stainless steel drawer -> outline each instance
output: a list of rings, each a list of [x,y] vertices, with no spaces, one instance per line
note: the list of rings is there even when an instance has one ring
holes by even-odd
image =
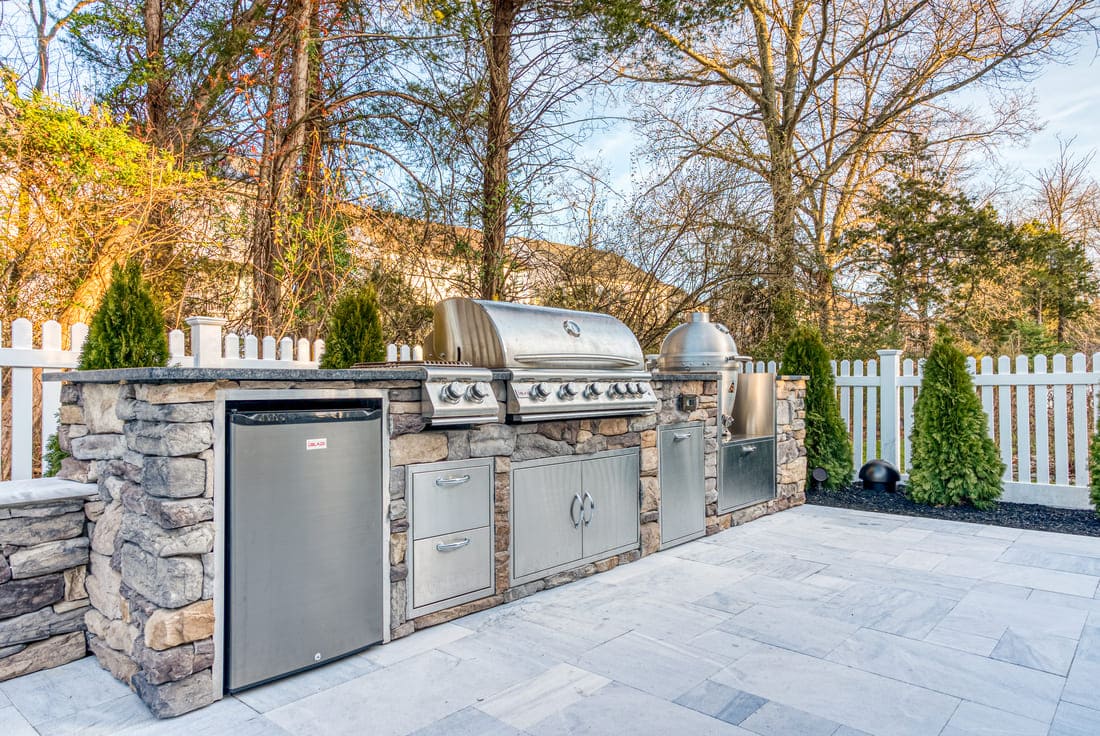
[[[492,529],[487,526],[454,534],[447,534],[415,541],[413,546],[412,603],[413,608],[418,608],[447,599],[482,590],[491,591],[493,579]]]
[[[493,503],[492,461],[475,461],[411,467],[411,479],[413,511],[412,520],[414,539],[424,539],[442,534],[486,526],[490,523]]]

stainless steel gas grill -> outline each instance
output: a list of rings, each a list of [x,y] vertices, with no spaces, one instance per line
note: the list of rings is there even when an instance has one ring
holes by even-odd
[[[609,315],[511,303],[452,298],[435,305],[434,330],[427,343],[434,360],[458,361],[509,373],[506,407],[509,420],[521,422],[651,413],[656,410],[657,400],[653,392],[640,344],[627,326]]]

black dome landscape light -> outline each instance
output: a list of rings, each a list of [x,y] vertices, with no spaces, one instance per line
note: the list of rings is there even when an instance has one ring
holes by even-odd
[[[828,478],[828,472],[822,467],[815,467],[811,473],[811,478],[813,482],[813,490],[817,491],[821,491],[824,483]]]
[[[870,490],[890,492],[895,492],[897,484],[901,478],[899,471],[889,462],[879,459],[874,459],[867,462],[860,470],[858,476],[862,482],[864,490]]]

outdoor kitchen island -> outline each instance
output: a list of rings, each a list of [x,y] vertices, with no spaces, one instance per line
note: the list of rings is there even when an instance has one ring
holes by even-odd
[[[432,373],[419,365],[339,371],[308,370],[165,368],[63,373],[60,442],[72,455],[63,464],[62,477],[98,484],[103,504],[90,519],[91,557],[87,586],[93,609],[86,616],[89,646],[104,667],[132,686],[156,715],[168,718],[219,700],[225,691],[225,547],[225,405],[247,398],[325,400],[369,397],[382,400],[384,427],[378,485],[363,490],[382,495],[381,554],[385,571],[384,641],[615,567],[657,551],[661,543],[660,431],[669,427],[699,432],[683,445],[699,447],[705,508],[700,535],[802,503],[805,474],[803,378],[777,378],[777,493],[774,499],[724,514],[718,514],[718,376],[659,374],[649,383],[656,409],[634,415],[518,422],[505,417],[479,424],[430,426],[421,400]],[[490,386],[498,402],[506,402],[506,374],[494,370]],[[287,578],[284,585],[293,593],[300,581]],[[301,540],[287,538],[284,544],[293,551]]]

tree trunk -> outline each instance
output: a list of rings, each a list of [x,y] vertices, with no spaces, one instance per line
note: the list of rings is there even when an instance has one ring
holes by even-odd
[[[521,0],[493,0],[491,8],[491,31],[487,53],[489,84],[488,117],[487,123],[485,165],[483,176],[482,247],[479,281],[479,295],[485,299],[500,299],[504,288],[504,268],[506,260],[506,234],[508,207],[508,175],[509,155],[512,138],[510,125],[511,70],[510,66],[512,37],[516,16]]]
[[[146,93],[147,139],[159,148],[168,146],[169,115],[168,83],[166,66],[164,56],[164,34],[163,24],[164,18],[162,0],[145,0],[144,15],[146,42],[146,58],[148,79]]]
[[[279,125],[277,113],[281,91],[281,63],[274,64],[267,112],[265,116],[264,147],[251,245],[253,274],[253,329],[264,333],[279,336],[287,325],[285,294],[294,290],[284,288],[284,282],[293,282],[294,274],[287,268],[286,253],[287,228],[292,218],[305,145],[310,93],[310,54],[312,43],[315,0],[295,0],[288,9],[291,28],[289,56],[290,60],[285,127]]]

